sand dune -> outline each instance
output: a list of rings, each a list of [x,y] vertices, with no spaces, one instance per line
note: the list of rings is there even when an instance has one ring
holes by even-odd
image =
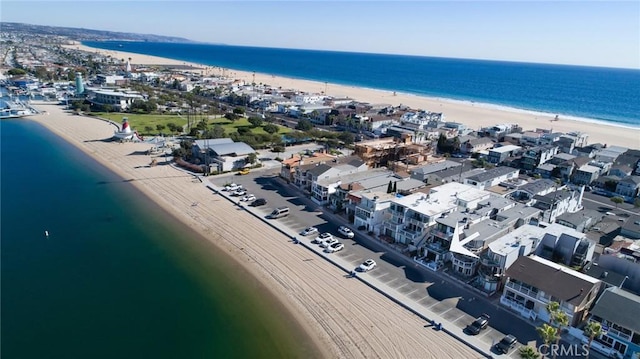
[[[114,127],[100,120],[68,114],[56,105],[43,104],[35,106],[46,113],[32,118],[111,169],[134,185],[181,221],[198,231],[221,251],[228,253],[246,268],[279,298],[323,350],[322,356],[334,358],[480,358],[479,354],[444,333],[423,328],[425,322],[359,281],[344,277],[344,272],[315,256],[300,246],[292,245],[286,237],[246,212],[239,210],[229,202],[214,194],[202,184],[194,181],[192,176],[181,176],[181,172],[169,166],[146,167],[152,159],[145,155],[132,156],[127,154],[150,149],[150,144],[91,141],[111,137]],[[256,238],[261,240],[259,248],[255,244]],[[233,225],[242,222],[242,226]],[[191,205],[198,201],[198,206]]]
[[[346,97],[375,104],[406,105],[412,108],[444,113],[446,120],[465,124],[472,129],[506,123],[516,123],[526,130],[533,130],[537,128],[550,129],[556,132],[570,132],[577,131],[589,134],[589,143],[600,143],[640,149],[640,128],[631,128],[614,126],[595,122],[578,121],[566,118],[561,113],[558,121],[553,121],[556,114],[538,114],[487,106],[479,104],[418,96],[368,89],[314,81],[295,79],[267,74],[249,72],[202,65],[158,57],[125,52],[99,49],[89,47],[82,45],[74,45],[71,47],[86,51],[107,54],[120,59],[126,59],[131,58],[132,65],[141,64],[191,65],[199,68],[196,72],[208,75],[223,75],[243,80],[247,83],[255,82],[288,89],[294,89],[306,92],[317,93],[322,93],[326,90],[327,95],[338,97]]]

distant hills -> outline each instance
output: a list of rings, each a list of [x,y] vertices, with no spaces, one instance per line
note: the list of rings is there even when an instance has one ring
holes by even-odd
[[[105,41],[109,40],[126,41],[172,42],[191,43],[195,41],[178,37],[165,36],[150,34],[143,34],[120,32],[97,30],[81,28],[62,27],[52,26],[36,25],[20,23],[2,22],[1,24],[3,32],[18,32],[33,35],[51,35],[64,36],[77,41]]]

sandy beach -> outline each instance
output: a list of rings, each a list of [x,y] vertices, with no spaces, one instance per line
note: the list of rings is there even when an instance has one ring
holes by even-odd
[[[131,58],[131,65],[188,65],[196,67],[194,71],[207,75],[223,75],[243,80],[248,83],[255,82],[273,86],[313,93],[322,93],[326,91],[327,95],[338,97],[346,97],[374,104],[406,105],[412,108],[444,113],[447,121],[463,123],[473,129],[505,123],[517,123],[525,130],[534,130],[538,128],[560,132],[581,132],[589,134],[589,143],[598,143],[640,149],[640,128],[631,128],[565,118],[560,114],[558,121],[553,121],[556,114],[532,113],[472,103],[404,94],[321,82],[288,78],[274,75],[226,69],[152,56],[93,48],[79,44],[68,47],[90,52],[106,54],[116,58],[125,59]]]
[[[244,267],[271,291],[315,340],[322,357],[339,358],[480,358],[479,354],[443,332],[424,329],[425,322],[364,284],[346,277],[342,271],[323,260],[314,260],[313,255],[303,248],[290,244],[288,238],[211,191],[190,176],[170,166],[148,167],[152,157],[143,154],[151,145],[143,143],[121,143],[100,141],[112,137],[114,126],[94,118],[77,116],[64,112],[62,108],[53,104],[35,104],[44,113],[30,117],[51,130],[125,179],[178,219],[198,232],[220,251],[227,253]],[[261,239],[260,246],[255,245],[257,239]]]

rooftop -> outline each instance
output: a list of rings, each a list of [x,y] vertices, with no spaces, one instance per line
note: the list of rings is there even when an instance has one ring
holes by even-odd
[[[592,277],[569,268],[534,255],[525,257],[521,257],[516,260],[512,266],[507,269],[506,275],[511,278],[530,285],[543,291],[547,294],[557,298],[559,302],[567,302],[573,305],[578,306],[582,304],[591,291],[600,281]]]
[[[640,318],[640,297],[617,287],[611,287],[606,289],[595,304],[591,312],[594,315],[629,329],[637,333],[640,332],[640,321],[637,319]]]

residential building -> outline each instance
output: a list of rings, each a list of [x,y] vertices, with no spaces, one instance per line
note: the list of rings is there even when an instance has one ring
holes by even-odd
[[[609,355],[617,353],[624,358],[637,358],[640,354],[640,296],[631,293],[617,287],[606,288],[591,310],[589,321],[601,323],[603,333],[593,340],[591,348],[602,353]],[[588,343],[589,338],[581,334],[584,343]]]
[[[463,183],[470,185],[479,189],[483,189],[485,190],[491,187],[498,185],[502,182],[508,181],[515,178],[518,178],[519,174],[519,170],[509,167],[504,166],[500,166],[484,171],[484,172],[467,177],[464,179]]]
[[[470,139],[460,144],[460,152],[465,153],[469,153],[469,154],[488,150],[492,148],[495,144],[491,138],[487,137],[479,137],[481,138]]]
[[[582,267],[593,258],[595,247],[595,242],[587,239],[585,234],[557,224],[552,224],[546,228],[545,235],[541,240],[535,251],[536,255],[542,258],[568,266],[573,268],[578,267]]]
[[[503,145],[503,146],[491,148],[488,152],[487,161],[494,164],[500,164],[507,160],[507,159],[516,155],[521,151],[522,151],[522,147],[513,145]]]
[[[558,190],[542,195],[534,195],[532,206],[541,210],[541,215],[540,220],[551,223],[555,221],[556,217],[567,212],[573,213],[582,209],[582,201],[584,188],[583,187],[578,191],[573,191],[568,189]]]
[[[537,256],[531,255],[526,257],[519,257],[506,271],[507,280],[500,300],[501,304],[528,319],[549,322],[551,318],[546,306],[552,301],[558,302],[561,310],[567,314],[570,326],[575,326],[580,323],[586,318],[589,309],[595,300],[602,284],[600,280]]]
[[[523,152],[521,160],[521,164],[523,169],[531,171],[550,160],[558,153],[558,145],[543,145],[541,146],[533,147]]]
[[[490,194],[467,185],[454,182],[432,188],[428,194],[416,193],[406,196],[393,199],[389,209],[392,218],[384,223],[384,235],[392,238],[397,243],[414,246],[429,233],[428,228],[436,223],[436,218],[458,210],[458,208],[476,208],[481,200],[489,198]]]
[[[618,182],[615,192],[622,196],[633,198],[638,197],[640,189],[640,176],[627,176]]]
[[[312,165],[326,163],[331,162],[337,157],[325,153],[319,152],[315,152],[308,156],[297,154],[292,155],[289,159],[283,159],[281,168],[280,175],[283,179],[287,180],[288,183],[295,182],[294,177],[295,172],[295,168],[302,165]]]
[[[597,167],[590,165],[584,165],[574,170],[571,180],[574,184],[582,184],[587,185],[591,183],[597,179],[600,173],[601,169]]]

